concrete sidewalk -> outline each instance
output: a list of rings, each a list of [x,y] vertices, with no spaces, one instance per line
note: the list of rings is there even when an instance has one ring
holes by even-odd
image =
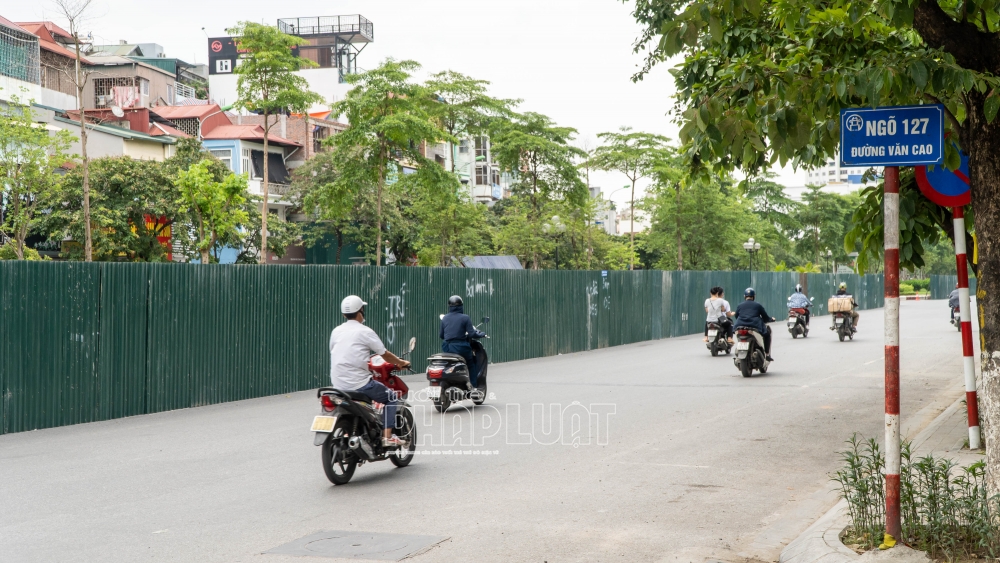
[[[984,453],[980,450],[971,451],[967,449],[968,439],[968,421],[966,404],[963,397],[954,402],[911,440],[911,457],[915,459],[931,455],[937,458],[947,458],[962,466],[967,466],[982,459]],[[856,562],[861,556],[845,546],[840,540],[840,535],[850,523],[846,502],[841,500],[838,504],[783,550],[779,559],[780,563],[839,563]]]

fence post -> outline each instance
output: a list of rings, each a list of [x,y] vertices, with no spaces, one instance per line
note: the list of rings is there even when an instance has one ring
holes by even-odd
[[[975,369],[974,365],[971,320],[971,309],[965,235],[964,207],[953,207],[953,216],[954,238],[956,259],[960,309],[964,372],[966,388],[969,435],[969,449],[978,449],[981,445],[981,435],[979,421]]]

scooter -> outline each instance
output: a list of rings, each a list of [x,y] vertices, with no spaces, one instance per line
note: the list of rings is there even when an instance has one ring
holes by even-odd
[[[767,360],[762,333],[753,328],[746,326],[741,326],[736,328],[737,341],[735,346],[736,352],[734,363],[744,377],[750,377],[755,369],[762,374],[766,373],[770,362]]]
[[[807,310],[804,308],[790,308],[787,323],[788,330],[794,339],[797,339],[800,335],[804,338],[808,336],[809,331],[809,327],[806,321]]]
[[[960,308],[955,306],[952,310],[952,316],[951,323],[956,327],[959,332],[961,332],[961,323]]]
[[[382,412],[385,406],[356,391],[345,391],[328,387],[318,388],[317,395],[321,407],[320,414],[315,417],[310,430],[315,433],[313,445],[322,446],[321,458],[324,471],[328,479],[335,485],[343,485],[350,481],[357,467],[365,463],[388,459],[397,467],[405,467],[412,461],[416,447],[417,432],[410,404],[404,399],[408,394],[408,386],[393,373],[401,367],[387,362],[380,356],[371,356],[368,367],[374,379],[382,383],[401,398],[398,404],[394,433],[405,442],[400,447],[385,448],[382,444],[383,429]],[[409,355],[415,349],[416,339],[412,337],[409,342],[409,351],[401,357]]]
[[[728,340],[726,331],[720,323],[709,322],[708,325],[708,341],[706,345],[713,357],[717,356],[720,352],[724,351],[726,355],[730,354],[733,345]]]
[[[476,388],[471,386],[469,368],[463,356],[443,352],[435,354],[428,358],[427,379],[429,383],[429,395],[437,411],[442,414],[455,402],[470,399],[477,405],[482,405],[487,397],[487,378],[488,358],[485,348],[478,340],[471,339],[470,343],[479,371]],[[485,317],[481,320],[484,325],[490,322],[490,317]]]
[[[853,325],[853,318],[850,312],[838,312],[832,314],[833,320],[833,324],[830,329],[837,332],[840,341],[843,342],[845,338],[853,340],[853,336],[856,331]]]

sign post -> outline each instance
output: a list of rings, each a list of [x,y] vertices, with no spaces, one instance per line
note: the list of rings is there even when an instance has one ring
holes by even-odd
[[[841,166],[884,166],[884,283],[885,431],[886,473],[885,482],[886,518],[885,537],[880,549],[887,549],[894,546],[901,534],[900,489],[901,444],[900,425],[899,315],[899,167],[944,163],[944,109],[941,104],[883,108],[858,108],[841,110]]]
[[[979,423],[977,389],[973,353],[973,346],[971,322],[971,311],[965,233],[964,206],[971,203],[971,191],[969,181],[968,156],[963,153],[959,170],[952,171],[939,167],[929,171],[926,166],[920,166],[915,169],[917,182],[923,194],[933,202],[945,207],[952,207],[955,250],[959,296],[963,354],[963,359],[969,432],[969,449],[977,449],[981,447],[981,431]]]

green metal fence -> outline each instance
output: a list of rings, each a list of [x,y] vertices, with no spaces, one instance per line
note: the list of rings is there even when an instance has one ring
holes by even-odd
[[[439,318],[451,294],[461,294],[473,319],[490,316],[488,348],[493,361],[502,362],[581,351],[701,332],[704,326],[703,302],[712,286],[723,286],[735,306],[748,284],[757,287],[758,299],[773,316],[783,316],[787,297],[799,282],[816,298],[816,314],[825,314],[826,300],[840,281],[846,281],[863,309],[882,306],[881,276],[838,276],[794,273],[619,271],[530,271],[348,266],[209,266],[178,264],[54,263],[10,261],[0,265],[0,434],[220,403],[313,388],[329,381],[328,333],[341,322],[338,303],[347,294],[356,293],[369,302],[367,322],[395,352],[402,351],[410,337],[416,336],[415,367],[422,370],[425,358],[439,348]]]
[[[957,282],[957,275],[930,275],[930,287],[931,299],[946,299],[950,296],[951,291],[955,289]],[[977,282],[976,278],[970,275],[969,284],[970,295],[975,296],[977,289]]]

